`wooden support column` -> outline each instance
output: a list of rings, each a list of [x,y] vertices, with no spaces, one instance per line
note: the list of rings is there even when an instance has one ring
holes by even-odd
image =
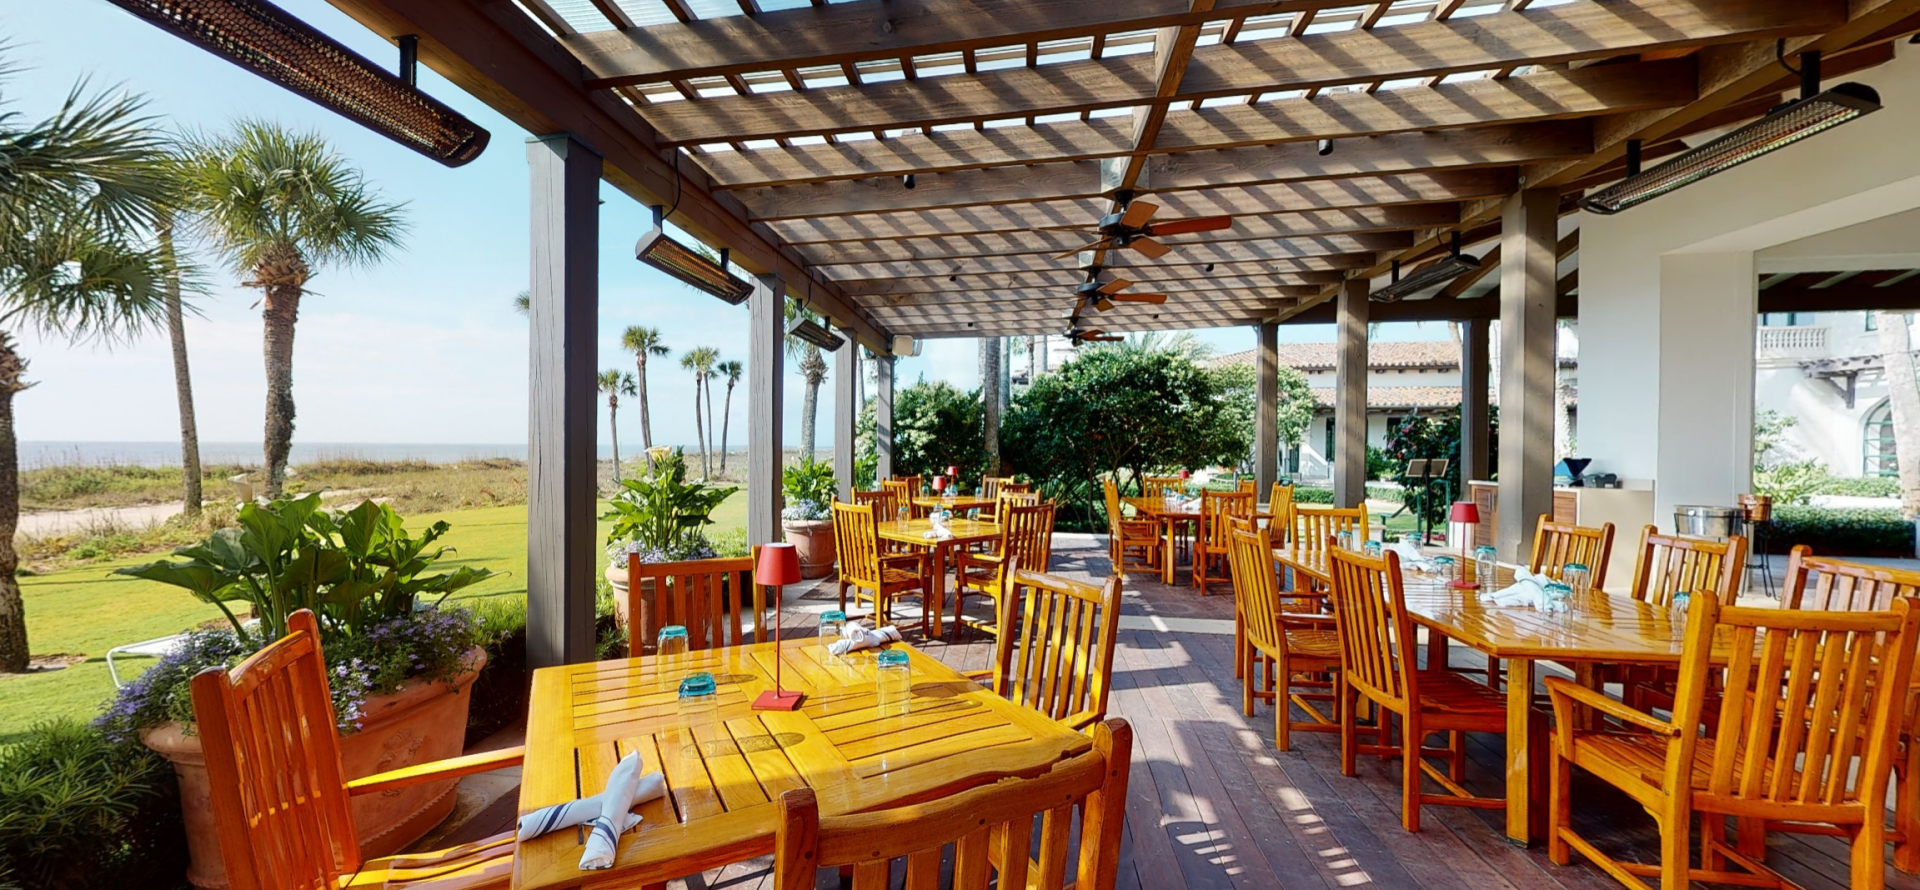
[[[986,461],[983,475],[998,476],[1001,468],[999,434],[1002,403],[1002,362],[1003,358],[1001,338],[990,337],[979,340],[982,380],[983,438]]]
[[[749,299],[750,313],[749,346],[749,468],[747,482],[747,533],[749,546],[778,541],[783,458],[785,332],[784,327],[785,284],[775,275],[758,276]]]
[[[1552,511],[1552,470],[1554,462],[1555,320],[1556,259],[1558,191],[1551,189],[1528,189],[1506,199],[1502,213],[1500,288],[1501,330],[1500,441],[1497,546],[1503,559],[1522,559],[1528,551],[1537,518]]]
[[[1278,373],[1278,323],[1268,322],[1256,325],[1256,421],[1253,465],[1258,497],[1265,497],[1278,477],[1277,383]]]
[[[851,504],[855,481],[856,448],[855,429],[859,408],[856,387],[860,371],[856,352],[861,348],[850,332],[842,331],[845,341],[834,356],[834,377],[833,381],[835,406],[834,421],[833,467],[837,485],[838,498]]]
[[[1462,401],[1461,405],[1460,450],[1462,490],[1455,494],[1456,499],[1469,500],[1465,485],[1469,480],[1485,480],[1489,478],[1490,414],[1489,410],[1490,342],[1490,321],[1486,319],[1474,319],[1461,322],[1461,381]]]
[[[531,231],[528,536],[528,663],[534,668],[589,661],[595,657],[595,594],[599,565],[595,523],[597,419],[597,336],[598,198],[602,158],[566,133],[528,139]]]
[[[1363,506],[1366,496],[1367,398],[1369,301],[1370,281],[1363,277],[1346,281],[1338,298],[1337,323],[1335,401],[1332,421],[1335,425],[1333,482],[1335,505],[1342,507]]]
[[[876,471],[876,483],[889,479],[894,474],[893,459],[893,416],[895,357],[888,355],[876,355],[877,382],[875,399]]]

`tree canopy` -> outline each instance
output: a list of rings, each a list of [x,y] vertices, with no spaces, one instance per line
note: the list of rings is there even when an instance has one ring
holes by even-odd
[[[978,390],[962,391],[945,382],[929,383],[923,379],[896,392],[893,416],[894,424],[893,472],[897,475],[941,475],[949,465],[961,467],[961,486],[968,489],[977,483],[984,469],[985,457],[982,407]],[[871,398],[862,411],[857,430],[859,473],[870,475],[874,450],[874,410]]]

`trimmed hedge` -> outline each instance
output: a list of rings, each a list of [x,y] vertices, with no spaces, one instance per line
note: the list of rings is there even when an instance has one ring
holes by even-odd
[[[1294,499],[1296,503],[1316,504],[1334,504],[1333,491],[1330,487],[1313,487],[1297,485],[1294,490]],[[1405,490],[1396,483],[1368,482],[1367,487],[1368,498],[1398,503],[1402,502]]]
[[[1899,510],[1870,508],[1829,508],[1789,505],[1775,507],[1766,543],[1768,552],[1785,554],[1795,545],[1806,544],[1818,555],[1911,558],[1915,555],[1915,524],[1903,518]]]
[[[1334,491],[1330,488],[1296,486],[1294,492],[1295,503],[1316,504],[1334,504]]]
[[[1813,495],[1889,498],[1900,496],[1900,488],[1898,479],[1893,477],[1829,477],[1820,482],[1812,491]]]

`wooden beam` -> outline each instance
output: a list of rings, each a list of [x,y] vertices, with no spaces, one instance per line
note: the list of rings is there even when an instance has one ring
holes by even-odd
[[[1027,255],[1001,258],[999,262],[918,262],[820,267],[851,293],[870,283],[900,280],[923,280],[966,290],[1001,287],[1010,275],[1016,277],[1029,273],[1080,273],[1081,269],[1071,259],[1057,260],[1044,256]],[[1306,272],[1332,272],[1369,267],[1375,261],[1372,253],[1206,263],[1190,261],[1175,264],[1162,262],[1135,262],[1139,256],[1131,251],[1108,252],[1108,260],[1128,264],[1103,266],[1108,278],[1118,277],[1142,283],[1150,281],[1186,283],[1211,279],[1269,275],[1288,275]]]
[[[889,479],[893,476],[894,422],[895,357],[891,352],[891,342],[886,350],[876,353],[875,426],[876,483]]]
[[[938,297],[1000,295],[1010,299],[1023,299],[1038,291],[1055,291],[1067,295],[1085,279],[1083,273],[1072,268],[1050,271],[1010,273],[949,280],[945,277],[877,279],[843,282],[843,290],[865,307],[876,306],[876,298],[895,297],[912,294],[934,295]],[[1136,282],[1130,293],[1167,293],[1171,294],[1244,289],[1267,291],[1281,286],[1327,284],[1343,280],[1343,273],[1335,271],[1303,271],[1283,273],[1265,273],[1253,276],[1214,276],[1186,279],[1175,278]]]
[[[855,434],[857,418],[861,409],[856,396],[860,366],[858,352],[862,347],[851,338],[846,338],[839,349],[834,352],[833,375],[834,416],[832,460],[838,497],[845,502],[851,503],[854,487],[856,464]]]
[[[1490,391],[1490,320],[1475,319],[1461,323],[1461,375],[1460,478],[1465,481],[1489,479],[1491,427],[1489,407]],[[1462,500],[1468,499],[1464,493],[1457,496]]]
[[[1352,138],[1480,126],[1502,126],[1618,112],[1678,106],[1694,99],[1694,73],[1690,57],[1670,60],[1545,70],[1504,80],[1480,79],[1372,94],[1352,90],[1241,105],[1205,107],[1168,113],[1152,152],[1178,152],[1255,146],[1329,138]],[[1044,123],[1033,126],[954,130],[836,143],[764,147],[747,151],[711,150],[691,155],[727,188],[758,187],[1060,161],[1096,159],[1126,154],[1129,149],[1126,118],[1107,117]]]
[[[1500,436],[1497,546],[1503,559],[1523,559],[1539,516],[1553,513],[1554,413],[1557,409],[1555,255],[1557,236],[1559,194],[1553,189],[1525,189],[1507,200],[1503,218],[1500,297]],[[1516,814],[1510,809],[1507,821],[1509,836],[1525,836],[1529,822],[1525,806]]]
[[[1459,203],[1437,203],[1355,207],[1326,210],[1280,211],[1236,219],[1233,229],[1166,241],[1169,245],[1193,243],[1202,238],[1209,242],[1266,242],[1325,235],[1411,231],[1451,225],[1459,221]],[[802,223],[779,223],[772,227],[790,244],[812,252],[827,244],[851,245],[856,249],[887,241],[902,241],[972,251],[992,238],[1034,239],[1036,245],[1062,231],[1035,231],[1033,226],[997,214],[986,222],[1001,228],[965,229],[918,226],[909,231],[881,229],[856,218],[828,218]],[[1091,219],[1081,217],[1052,224],[1087,226],[1087,240],[1091,240]],[[1058,250],[1075,246],[1070,243]]]
[[[1491,69],[1511,64],[1540,64],[1819,32],[1845,19],[1842,0],[1620,0],[1577,0],[1566,5],[1364,31],[1350,30],[1196,48],[1176,96],[1158,97],[1153,56],[1137,55],[892,82],[646,106],[648,120],[675,142],[710,142],[903,128],[1040,115],[1431,76]]]
[[[1586,156],[1592,149],[1590,125],[1584,121],[1557,121],[1516,126],[1472,128],[1340,140],[1331,155],[1321,156],[1312,143],[1161,155],[1140,161],[1149,185],[1140,192],[1148,201],[1173,193],[1313,181],[1357,179],[1444,172]],[[771,219],[979,206],[1104,196],[1097,160],[916,175],[916,188],[908,191],[895,177],[885,177],[733,191],[757,218]]]
[[[1280,443],[1278,435],[1278,324],[1266,322],[1255,327],[1255,405],[1256,411],[1253,462],[1255,477],[1256,501],[1265,496],[1278,477]]]
[[[785,289],[782,282],[772,276],[759,276],[750,297],[748,425],[749,433],[747,495],[747,544],[751,546],[779,541],[779,518],[782,496],[785,358],[786,344],[784,329]]]
[[[419,61],[531,133],[566,132],[604,157],[604,180],[644,204],[678,204],[673,222],[706,244],[731,247],[733,262],[753,274],[774,273],[786,281],[805,280],[798,254],[780,247],[768,228],[752,225],[737,200],[712,192],[712,180],[695,164],[683,163],[677,175],[653,128],[624,100],[610,92],[588,93],[583,68],[551,35],[511,4],[412,0],[329,0],[332,4],[385,39],[408,34],[419,36]],[[883,349],[890,336],[859,313],[829,285],[814,290],[814,307],[853,329],[862,341]]]
[[[927,240],[878,241],[865,244],[846,242],[807,246],[802,252],[813,267],[832,278],[871,278],[899,274],[953,274],[963,269],[981,272],[1026,270],[1041,265],[1053,268],[1069,261],[1052,259],[1058,254],[1087,244],[1087,236],[1065,232],[1030,232],[1017,235],[986,234],[935,241]],[[1151,267],[1338,256],[1405,248],[1414,242],[1410,231],[1305,237],[1264,241],[1204,241],[1205,234],[1165,242],[1175,249],[1157,260],[1149,260],[1134,251],[1121,252],[1109,260],[1129,266]]]
[[[1880,287],[1857,278],[1827,288],[1817,288],[1790,282],[1763,289],[1759,293],[1758,311],[1763,313],[1864,311],[1886,310],[1893,311],[1920,310],[1920,277],[1913,277],[1887,287]]]

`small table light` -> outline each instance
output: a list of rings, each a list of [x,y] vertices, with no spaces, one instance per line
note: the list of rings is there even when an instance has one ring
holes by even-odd
[[[782,690],[781,681],[780,622],[781,587],[801,580],[797,552],[792,543],[774,543],[761,546],[754,576],[755,583],[772,588],[775,653],[775,688],[762,693],[751,706],[757,710],[793,710],[800,705],[804,697],[803,692]]]
[[[1455,525],[1476,526],[1480,520],[1476,503],[1469,501],[1460,501],[1452,503],[1449,515],[1449,522]],[[1460,557],[1460,576],[1452,581],[1451,587],[1458,589],[1477,589],[1480,585],[1477,580],[1469,580],[1465,575],[1467,563],[1467,540],[1470,535],[1464,531],[1460,535],[1459,545]]]

